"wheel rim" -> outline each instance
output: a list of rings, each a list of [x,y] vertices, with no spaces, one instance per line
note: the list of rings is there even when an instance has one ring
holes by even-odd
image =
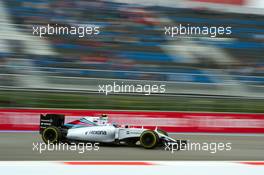
[[[44,139],[48,142],[49,141],[51,143],[55,142],[57,139],[57,132],[53,129],[47,129],[44,134]]]

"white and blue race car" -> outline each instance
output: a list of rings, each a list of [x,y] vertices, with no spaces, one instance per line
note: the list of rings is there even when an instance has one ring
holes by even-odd
[[[105,114],[99,117],[88,116],[65,124],[65,116],[61,114],[49,114],[45,115],[40,115],[40,133],[44,142],[53,144],[65,142],[69,143],[74,142],[94,142],[114,144],[121,145],[130,145],[130,146],[138,144],[147,149],[151,149],[156,147],[165,145],[165,143],[174,143],[181,144],[186,147],[187,141],[185,140],[176,140],[168,136],[167,132],[158,129],[152,130],[141,128],[132,127],[126,126],[120,126],[116,124],[108,122],[108,118]]]

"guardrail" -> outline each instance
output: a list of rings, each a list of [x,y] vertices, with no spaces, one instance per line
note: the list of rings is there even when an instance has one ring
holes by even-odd
[[[119,73],[140,75],[149,74],[153,75],[176,76],[205,76],[212,80],[212,84],[214,83],[219,84],[223,83],[224,84],[228,84],[228,83],[220,79],[233,78],[254,78],[263,79],[263,83],[264,82],[264,78],[263,76],[259,76],[251,75],[253,76],[247,75],[237,75],[227,74],[223,75],[217,74],[211,73],[213,74],[209,74],[205,72],[201,71],[201,73],[180,72],[173,72],[167,71],[169,72],[161,71],[143,71],[137,70],[133,71],[129,70],[112,70],[92,69],[72,68],[65,68],[45,67],[34,67],[39,71],[31,71],[29,72],[33,74],[36,73],[41,73],[53,76],[56,76],[56,72],[61,72],[65,71],[72,72],[81,72],[86,71],[92,73],[102,73],[105,75],[108,73]],[[7,67],[5,68],[25,69],[26,70],[32,67],[24,66],[11,66],[13,65],[8,66],[4,66],[0,65],[0,69],[1,68]],[[187,82],[179,79],[173,80],[174,79],[168,81],[176,82],[174,81],[181,82]],[[77,75],[79,76],[73,76],[71,77],[81,78],[85,78],[85,76]],[[193,83],[197,83],[199,84],[204,82],[196,82],[191,80],[188,82]],[[216,80],[216,82],[213,81],[214,77]],[[257,82],[255,81],[246,81],[249,82]],[[63,77],[63,74],[59,76]]]
[[[0,74],[0,78],[1,78],[9,82],[8,86],[24,88],[32,88],[47,89],[54,90],[52,89],[68,90],[91,91],[99,91],[99,85],[104,85],[113,84],[114,81],[116,84],[133,85],[146,85],[146,84],[151,86],[156,85],[165,85],[166,89],[165,94],[194,94],[198,95],[203,94],[220,96],[230,96],[253,97],[259,98],[260,97],[264,98],[264,90],[263,86],[243,84],[236,83],[231,81],[226,83],[200,83],[188,82],[166,81],[137,80],[123,79],[90,78],[80,77],[68,77],[49,75],[39,75],[34,78],[31,77],[35,75],[15,74]],[[4,81],[0,82],[0,86],[5,86]],[[40,80],[44,80],[40,83],[34,80]]]

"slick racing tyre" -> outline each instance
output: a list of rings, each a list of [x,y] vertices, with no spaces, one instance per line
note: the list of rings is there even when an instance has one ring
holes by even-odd
[[[60,130],[59,129],[59,128],[52,126],[51,127],[45,128],[43,132],[42,133],[42,137],[43,141],[47,144],[49,143],[50,144],[55,144],[60,142],[62,138],[62,134]]]
[[[150,130],[147,130],[143,132],[140,137],[140,143],[143,147],[147,149],[151,149],[156,147],[159,141],[159,137],[158,136],[154,131]]]
[[[166,131],[159,129],[156,131],[166,136],[168,136],[168,133]]]

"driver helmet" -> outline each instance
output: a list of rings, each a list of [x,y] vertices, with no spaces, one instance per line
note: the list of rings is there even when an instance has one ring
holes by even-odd
[[[107,117],[108,117],[107,114],[102,114],[101,117],[104,117],[102,118]]]

